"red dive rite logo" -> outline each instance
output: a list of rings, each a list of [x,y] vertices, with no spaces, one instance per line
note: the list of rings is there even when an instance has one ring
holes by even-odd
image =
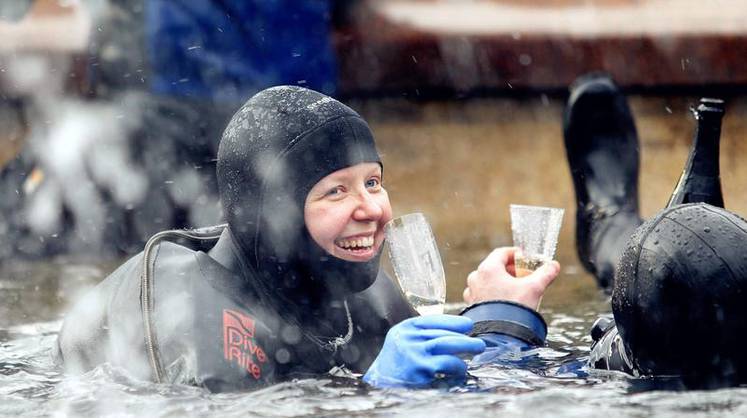
[[[227,361],[236,363],[248,372],[256,379],[260,379],[262,375],[261,365],[268,360],[264,351],[256,342],[254,338],[255,327],[255,323],[254,319],[238,311],[225,309],[223,312],[223,325],[224,357]]]

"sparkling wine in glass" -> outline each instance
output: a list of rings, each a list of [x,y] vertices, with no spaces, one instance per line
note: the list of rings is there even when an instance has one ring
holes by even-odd
[[[513,244],[520,249],[515,255],[515,261],[516,277],[526,277],[543,264],[552,260],[556,250],[559,232],[565,209],[511,204],[510,209]]]

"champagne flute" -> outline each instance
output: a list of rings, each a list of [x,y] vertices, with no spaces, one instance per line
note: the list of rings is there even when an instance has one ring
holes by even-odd
[[[519,205],[511,204],[510,208],[512,233],[514,246],[520,247],[515,256],[516,277],[526,277],[543,264],[552,260],[556,249],[559,232],[562,222],[564,209],[559,208]]]
[[[385,230],[390,259],[398,282],[409,303],[422,315],[441,314],[444,309],[446,290],[445,275],[440,255],[430,226],[422,213],[412,213],[394,219],[387,223]]]

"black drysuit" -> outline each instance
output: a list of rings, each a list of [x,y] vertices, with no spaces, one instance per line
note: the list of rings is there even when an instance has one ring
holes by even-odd
[[[344,303],[331,303],[317,318],[302,318],[294,322],[262,305],[252,285],[242,273],[238,257],[239,251],[228,228],[214,228],[222,231],[216,245],[206,253],[167,241],[153,245],[149,258],[152,266],[151,301],[152,332],[162,375],[159,381],[202,385],[216,391],[256,387],[295,377],[324,373],[336,366],[344,366],[353,371],[364,372],[376,356],[390,327],[413,314],[394,283],[382,272],[371,287],[346,298],[353,326],[352,339],[337,349],[325,347],[324,343],[347,332],[347,318]],[[143,256],[142,252],[120,267],[83,299],[67,317],[59,340],[65,367],[73,371],[83,371],[105,362],[124,368],[137,377],[144,379],[156,379],[145,333],[142,294]],[[208,239],[203,239],[200,244],[204,246]]]

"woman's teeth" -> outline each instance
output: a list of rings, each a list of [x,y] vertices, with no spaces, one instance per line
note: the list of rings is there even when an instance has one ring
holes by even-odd
[[[345,239],[337,241],[337,245],[341,247],[346,249],[363,248],[367,248],[373,246],[374,242],[374,237],[363,237],[365,238],[351,239]]]

